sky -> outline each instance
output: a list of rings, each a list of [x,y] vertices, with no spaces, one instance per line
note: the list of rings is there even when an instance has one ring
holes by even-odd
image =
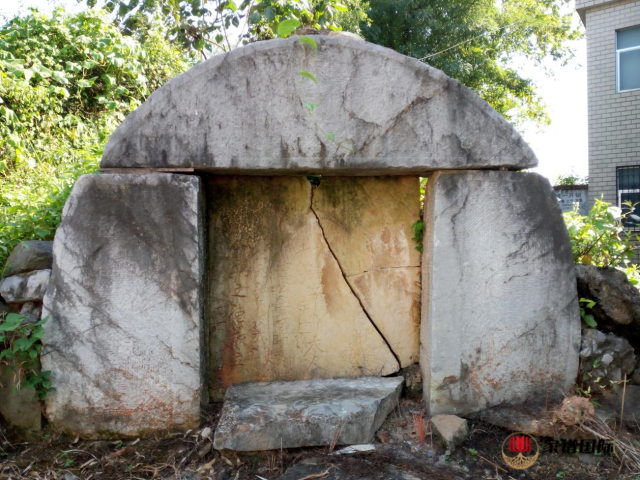
[[[519,130],[539,158],[539,166],[534,170],[553,181],[561,174],[573,173],[585,177],[588,173],[588,144],[586,46],[586,40],[582,39],[573,43],[576,56],[568,65],[562,66],[556,62],[548,61],[544,65],[552,75],[548,76],[543,69],[526,60],[516,60],[511,64],[520,70],[525,78],[530,78],[536,83],[538,91],[547,106],[552,121],[551,125],[540,128],[532,124],[525,124]],[[50,11],[52,7],[52,0],[0,0],[0,17],[9,17],[32,6],[36,7],[43,11]],[[80,10],[85,4],[79,4],[74,0],[62,0],[55,3],[63,4],[70,10]],[[580,21],[579,17],[574,12],[574,20],[577,25]]]

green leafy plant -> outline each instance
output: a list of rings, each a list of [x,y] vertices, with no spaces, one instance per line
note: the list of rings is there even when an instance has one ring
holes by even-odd
[[[581,216],[577,210],[565,213],[564,217],[571,241],[573,257],[575,262],[603,267],[627,266],[633,255],[634,248],[632,242],[640,238],[624,232],[625,221],[640,221],[640,218],[633,214],[635,205],[626,202],[622,209],[596,198],[594,205],[587,216]]]
[[[554,184],[556,186],[564,186],[587,185],[588,183],[588,177],[579,175],[572,171],[571,173],[558,175]]]
[[[10,370],[14,372],[16,380],[16,388],[20,389],[25,386],[34,390],[37,399],[43,400],[49,391],[55,391],[49,378],[51,371],[41,371],[39,356],[41,349],[41,340],[44,334],[43,325],[48,321],[47,317],[35,323],[28,323],[26,317],[15,313],[9,313],[0,324],[0,363],[7,365]]]
[[[316,102],[307,102],[307,97],[305,79],[311,81],[317,85],[317,80],[314,74],[307,71],[302,70],[298,72],[301,77],[302,103],[314,124],[316,131],[319,132],[326,141],[336,146],[336,152],[342,149],[352,154],[355,153],[353,142],[351,139],[351,147],[346,146],[346,141],[338,141],[335,137],[335,133],[329,133],[325,131],[319,123],[315,115],[315,111],[318,105]],[[301,23],[295,19],[285,19],[278,24],[277,29],[279,37],[288,37]],[[299,38],[303,45],[307,45],[317,51],[317,42],[312,37],[306,36],[300,36]]]
[[[580,301],[580,312],[582,320],[586,326],[593,328],[597,327],[597,323],[595,320],[593,315],[587,312],[587,310],[591,310],[596,304],[596,302],[590,299],[580,298],[579,303]]]
[[[52,15],[44,15],[34,11],[28,15],[15,18],[0,27],[0,269],[13,248],[21,240],[36,239],[51,240],[60,221],[61,211],[75,181],[79,176],[96,170],[106,139],[127,114],[141,103],[150,93],[176,74],[186,70],[191,64],[189,59],[167,41],[162,25],[141,27],[136,38],[124,36],[104,14],[90,10],[69,16],[62,10],[56,10]]]
[[[424,247],[423,248],[424,228],[424,224],[423,220],[418,220],[411,226],[414,230],[414,236],[412,239],[417,243],[416,250],[422,252]]]

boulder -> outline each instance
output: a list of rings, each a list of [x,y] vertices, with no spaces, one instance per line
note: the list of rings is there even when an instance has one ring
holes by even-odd
[[[541,402],[552,401],[574,385],[578,369],[580,338],[580,317],[570,241],[556,197],[548,181],[537,174],[494,171],[438,172],[429,179],[424,211],[426,229],[424,240],[421,351],[424,397],[431,415],[442,413],[463,415],[495,406],[520,404],[530,400]]]
[[[417,349],[417,320],[410,306],[417,301],[419,289],[408,283],[401,283],[407,291],[388,286],[387,308],[373,311],[365,296],[359,296],[361,291],[352,286],[336,251],[344,251],[345,245],[322,232],[324,227],[311,204],[317,194],[305,177],[236,177],[214,176],[207,180],[209,259],[210,377],[210,395],[220,401],[227,386],[246,382],[385,375],[397,372],[401,366],[382,333],[406,332],[404,338],[390,337],[399,350],[409,356]],[[411,217],[405,212],[402,217],[406,224],[394,223],[387,230],[391,238],[404,236]],[[405,190],[417,193],[417,177],[413,186],[400,179],[393,183],[401,190],[396,194],[404,198]],[[353,255],[357,257],[375,257],[368,253],[369,244],[361,244]],[[370,242],[384,245],[375,235],[373,229],[366,230]],[[360,212],[367,208],[362,202],[351,202],[355,211]],[[389,306],[405,314],[403,318],[388,313]],[[384,257],[382,249],[374,245],[373,251]],[[355,183],[345,181],[345,190]],[[383,222],[389,215],[381,212]],[[397,264],[398,255],[389,262]],[[414,267],[410,275],[418,277]]]
[[[4,419],[8,425],[22,435],[30,437],[39,432],[42,426],[42,416],[40,403],[35,397],[35,393],[33,389],[27,387],[23,384],[18,388],[16,372],[12,371],[7,364],[0,364],[0,414]]]
[[[465,441],[469,434],[467,420],[454,415],[437,415],[431,418],[431,423],[437,432],[439,440],[445,448],[451,452],[453,452],[458,445]]]
[[[317,174],[416,175],[436,170],[510,167],[525,168],[537,165],[535,155],[515,129],[475,93],[439,71],[417,60],[380,46],[351,38],[316,35],[317,51],[306,46],[296,37],[259,42],[216,56],[175,78],[159,89],[123,121],[110,138],[104,150],[101,168],[151,167],[188,168],[222,174],[297,175]],[[317,83],[301,77],[300,70],[315,75]],[[304,105],[311,102],[317,104],[312,117]]]
[[[251,383],[233,386],[227,389],[220,419],[215,432],[214,447],[219,450],[227,449],[242,451],[251,451],[301,447],[371,443],[376,431],[397,403],[402,389],[403,377],[361,377],[350,379],[325,379],[289,382]]]
[[[6,302],[11,303],[42,302],[51,276],[51,270],[38,270],[27,273],[20,274],[9,277],[5,277],[0,283],[0,293]]]
[[[21,241],[13,250],[6,262],[3,276],[7,277],[35,270],[44,270],[51,269],[53,260],[53,241]]]
[[[21,308],[19,314],[25,316],[27,322],[32,323],[36,323],[41,319],[42,307],[41,303],[32,302],[28,302],[23,304]]]
[[[598,393],[611,388],[623,379],[625,375],[630,378],[635,368],[636,362],[636,357],[633,349],[627,340],[612,333],[607,334],[595,329],[583,329],[582,342],[580,351],[581,365],[581,380],[584,388],[590,387],[593,393]]]
[[[202,249],[204,231],[203,202],[199,177],[165,174],[136,175],[85,175],[78,180],[63,210],[62,221],[55,235],[53,275],[44,302],[44,315],[50,314],[43,339],[42,368],[52,372],[51,380],[57,391],[48,394],[46,401],[47,417],[52,428],[85,438],[132,437],[198,428],[204,381],[203,349],[201,343],[205,338],[201,289],[205,265]]]
[[[592,309],[596,321],[609,325],[627,325],[633,322],[640,322],[640,293],[637,288],[630,283],[625,273],[615,268],[602,268],[590,265],[577,264],[575,268],[579,294],[581,298],[589,298],[597,303]]]
[[[626,391],[620,388],[619,391],[612,404],[618,415],[623,414],[623,421],[636,428],[640,425],[640,386],[634,385],[626,385]],[[624,412],[622,412],[623,397],[624,399]]]

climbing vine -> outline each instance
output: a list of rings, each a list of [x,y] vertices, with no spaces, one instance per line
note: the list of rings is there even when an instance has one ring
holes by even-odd
[[[43,325],[49,320],[48,316],[35,323],[28,322],[27,317],[14,313],[10,313],[0,323],[0,364],[5,365],[14,373],[16,380],[16,388],[20,389],[25,386],[34,390],[38,400],[44,400],[48,392],[55,391],[49,378],[51,371],[42,371],[40,364],[39,357],[42,345],[41,340],[44,334]]]

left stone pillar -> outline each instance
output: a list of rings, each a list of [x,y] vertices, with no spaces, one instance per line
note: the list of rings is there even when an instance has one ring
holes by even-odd
[[[51,315],[43,342],[42,369],[52,371],[51,379],[56,390],[46,398],[46,416],[54,428],[86,438],[125,437],[196,428],[200,421],[200,403],[205,401],[203,297],[203,200],[199,177],[185,175],[159,174],[84,175],[77,182],[64,208],[62,222],[55,236],[52,278],[44,300],[44,315]]]

